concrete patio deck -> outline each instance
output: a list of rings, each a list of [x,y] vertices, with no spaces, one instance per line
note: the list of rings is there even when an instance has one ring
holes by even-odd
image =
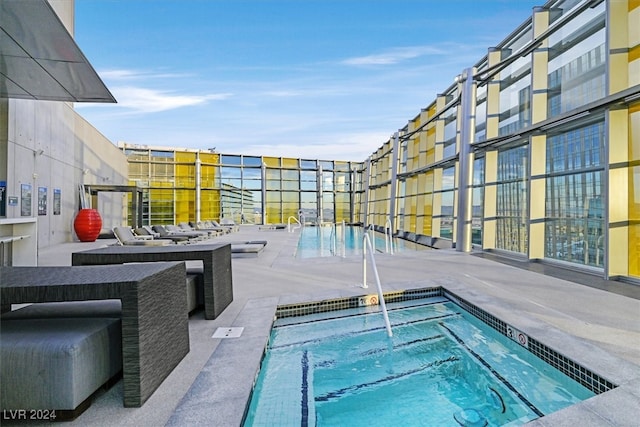
[[[592,426],[638,425],[640,411],[640,286],[611,282],[576,274],[552,267],[533,268],[525,263],[516,266],[452,250],[425,250],[375,256],[384,291],[433,286],[445,286],[505,321],[532,331],[548,345],[569,357],[573,354],[597,373],[624,386],[533,422],[537,426],[571,425]],[[122,404],[122,381],[98,395],[89,409],[76,420],[65,425],[90,426],[237,425],[244,409],[246,384],[239,383],[232,369],[243,369],[245,376],[253,377],[260,359],[238,367],[233,358],[250,345],[260,354],[264,345],[260,338],[269,327],[272,310],[277,304],[318,300],[370,293],[360,288],[362,270],[360,257],[299,259],[293,257],[299,234],[282,230],[260,230],[255,226],[242,226],[239,232],[215,238],[215,242],[247,240],[267,240],[268,244],[258,257],[232,259],[234,301],[216,320],[205,320],[200,310],[189,321],[191,351],[142,408],[124,408]],[[42,250],[38,256],[39,265],[71,265],[71,252],[96,248],[114,242],[107,239],[90,243],[67,243]],[[245,326],[244,338],[237,341],[211,338],[217,327]],[[204,379],[202,374],[214,372],[213,376]],[[4,425],[13,424],[2,419]],[[202,386],[208,387],[203,395]]]

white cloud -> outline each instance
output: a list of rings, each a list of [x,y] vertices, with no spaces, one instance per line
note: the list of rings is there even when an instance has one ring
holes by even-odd
[[[153,71],[122,69],[114,69],[110,70],[102,70],[97,73],[105,80],[120,81],[147,79],[174,78],[182,78],[190,76],[190,74],[178,73],[164,73]]]
[[[180,95],[169,92],[133,86],[115,86],[110,88],[117,100],[120,107],[129,109],[139,113],[149,113],[163,111],[190,106],[204,104],[212,100],[224,100],[232,95],[227,93],[202,95]]]
[[[314,159],[352,161],[361,162],[377,148],[387,141],[390,136],[387,132],[363,132],[359,133],[330,135],[321,135],[328,142],[320,143],[307,143],[303,142],[295,143],[260,144],[251,144],[247,142],[242,144],[242,153],[247,155],[301,158]],[[232,145],[227,147],[222,140],[221,144],[217,144],[217,148],[223,152],[238,152],[237,148]]]
[[[430,46],[414,46],[412,47],[404,47],[394,48],[378,54],[374,54],[366,56],[355,57],[344,60],[343,63],[347,65],[361,66],[366,65],[392,65],[407,60],[416,58],[427,55],[439,54],[438,55],[446,53],[447,51]]]

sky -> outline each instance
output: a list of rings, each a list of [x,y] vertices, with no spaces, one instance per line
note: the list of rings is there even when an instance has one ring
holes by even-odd
[[[118,104],[75,103],[76,110],[113,143],[121,141],[133,144],[215,150],[222,153],[329,160],[363,161],[452,84],[455,76],[478,61],[532,15],[532,8],[546,1],[518,0],[76,0],[75,40],[116,99]]]

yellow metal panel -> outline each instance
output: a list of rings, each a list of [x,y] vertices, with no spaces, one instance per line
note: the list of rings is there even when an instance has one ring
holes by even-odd
[[[616,276],[614,275],[627,276],[629,272],[629,258],[627,248],[629,248],[629,232],[628,227],[616,227],[609,230],[608,258],[609,262],[609,275]]]
[[[635,47],[637,48],[640,44],[640,25],[636,24],[640,21],[640,7],[635,7],[637,8],[629,10],[628,18],[629,38],[628,43],[629,47]],[[636,1],[640,4],[640,0]]]
[[[624,51],[629,48],[629,12],[628,5],[622,1],[610,1],[607,3],[609,14],[609,20],[616,25],[609,25],[607,29],[609,33],[609,47],[610,52],[621,52],[619,53],[610,54],[609,63],[610,64],[608,73],[610,89],[609,93],[613,94],[629,87],[628,79],[629,63],[628,54]]]
[[[629,64],[629,87],[634,86],[640,84],[640,59]]]
[[[220,162],[220,153],[200,152],[199,155],[200,160],[204,163],[213,164],[219,164]]]
[[[537,219],[541,219],[545,217],[545,203],[543,202],[545,199],[546,181],[543,177],[538,179],[532,179],[530,183],[531,191],[530,200],[535,201],[541,201],[537,203],[531,203],[530,210],[530,218],[533,220]]]
[[[532,123],[537,123],[547,119],[547,105],[548,97],[546,93],[534,93],[532,97]],[[498,122],[496,119],[496,127]]]
[[[433,211],[433,216],[438,216],[441,214],[442,200],[442,193],[434,193],[433,196],[433,203],[432,207]]]
[[[285,168],[292,169],[296,169],[300,166],[299,165],[298,159],[292,158],[282,158],[282,167]]]
[[[546,135],[539,135],[531,137],[531,176],[544,175],[546,171]],[[543,198],[539,200],[544,200],[544,193],[542,193]],[[537,200],[536,198],[531,200]]]
[[[484,218],[491,218],[497,216],[497,207],[496,209],[497,201],[497,186],[493,185],[488,185],[490,186],[485,186],[484,193]]]
[[[611,54],[609,61],[610,64],[609,69],[609,76],[610,94],[614,94],[628,88],[629,74],[628,76],[629,66],[628,53],[619,53],[617,54]]]
[[[629,168],[629,192],[628,196],[629,204],[629,220],[640,221],[640,166],[635,167]]]
[[[628,137],[629,133],[628,128],[628,115],[627,110],[623,109],[618,110],[611,110],[609,113],[609,163],[613,164],[625,162],[629,160],[628,142]]]
[[[175,154],[175,161],[178,162],[195,162],[196,158],[196,153],[192,152],[176,151]]]
[[[549,14],[548,10],[539,10],[533,14],[532,18],[533,34],[534,39],[539,36],[548,29],[549,25]],[[544,44],[542,47],[546,47],[548,40],[545,39]]]
[[[496,227],[496,220],[484,220],[483,224],[482,243],[483,249],[495,249]]]
[[[640,277],[640,224],[629,225],[629,254],[628,258],[629,266],[629,276]]]
[[[497,182],[498,160],[498,151],[488,151],[485,155],[485,183],[492,183]]]
[[[636,103],[635,105],[630,106],[629,111],[629,156],[630,160],[640,160],[640,103]]]
[[[532,68],[533,76],[533,90],[542,90],[547,89],[548,85],[548,51],[535,51],[533,57],[533,70]]]
[[[628,197],[629,193],[628,184],[629,179],[628,174],[628,168],[619,168],[610,170],[609,175],[609,221],[612,223],[620,222],[628,220]]]
[[[417,202],[416,215],[421,216],[423,216],[425,212],[424,210],[425,196],[424,194],[419,194],[417,197]]]
[[[429,118],[433,117],[436,113],[436,104],[435,102],[429,106],[427,110],[427,115]]]
[[[276,168],[280,167],[280,158],[276,157],[263,157],[263,162],[268,166],[266,167],[271,167]]]

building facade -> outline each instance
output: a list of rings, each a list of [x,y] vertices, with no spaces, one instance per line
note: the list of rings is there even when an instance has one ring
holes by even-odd
[[[206,220],[233,219],[236,223],[259,224],[285,223],[289,221],[326,222],[356,222],[357,212],[354,208],[354,168],[362,167],[361,163],[338,161],[308,160],[294,158],[222,154],[206,150],[144,146],[122,143],[118,143],[129,161],[129,178],[131,184],[145,189],[143,200],[143,222],[149,224],[168,224]]]
[[[586,1],[560,0],[547,2],[500,44],[489,48],[487,54],[457,77],[456,81],[380,148],[366,161],[369,175],[365,222],[381,226],[389,219],[397,232],[430,237],[432,243],[449,244],[465,252],[474,247],[535,260],[546,259],[602,272],[605,277],[640,278],[640,2],[621,0]]]
[[[73,226],[85,185],[127,184],[128,163],[125,156],[103,135],[75,111],[73,102],[115,102],[73,39],[74,25],[74,0],[50,0],[22,2],[0,2],[0,32],[3,38],[0,44],[0,176],[0,265],[36,265],[38,249],[77,239]],[[124,194],[103,192],[91,198],[93,208],[98,208],[106,229],[122,224],[127,202]]]
[[[499,252],[529,260],[544,260],[595,272],[605,277],[640,278],[640,2],[636,0],[552,0],[533,10],[532,16],[457,77],[453,83],[362,163],[229,155],[196,150],[141,147],[127,144],[119,145],[129,159],[131,183],[148,188],[147,219],[149,223],[189,221],[227,217],[246,223],[286,223],[291,217],[333,222],[344,221],[390,229],[404,237],[437,247]]]

